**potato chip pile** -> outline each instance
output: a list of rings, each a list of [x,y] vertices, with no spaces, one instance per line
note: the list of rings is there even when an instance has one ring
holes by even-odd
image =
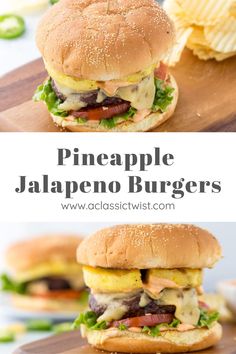
[[[174,66],[179,61],[185,46],[193,51],[194,54],[203,60],[214,59],[221,61],[234,55],[236,55],[236,0],[166,0],[164,3],[164,8],[175,24],[176,28],[176,34],[177,38],[175,46],[171,52],[163,61],[170,66]]]

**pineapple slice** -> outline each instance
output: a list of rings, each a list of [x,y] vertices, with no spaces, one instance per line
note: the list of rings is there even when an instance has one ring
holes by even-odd
[[[178,286],[183,287],[193,287],[193,288],[197,287],[201,285],[203,280],[202,270],[198,269],[184,269],[179,268],[181,269],[150,269],[148,272],[148,278],[157,278],[166,279],[171,281],[177,284]]]
[[[139,270],[120,270],[100,268],[95,268],[88,266],[84,266],[83,269],[85,284],[93,290],[93,291],[101,293],[126,292],[137,290],[142,288],[141,274]]]

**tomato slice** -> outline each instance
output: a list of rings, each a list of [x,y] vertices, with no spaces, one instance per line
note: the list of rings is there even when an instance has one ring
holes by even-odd
[[[165,81],[167,77],[168,69],[167,65],[166,65],[163,63],[161,61],[159,67],[155,69],[154,74],[155,77],[164,81]]]
[[[25,31],[25,23],[23,18],[19,16],[11,14],[7,14],[5,15],[1,15],[0,18],[0,38],[3,39],[13,39],[21,36]]]
[[[81,291],[71,290],[59,290],[57,291],[51,291],[43,294],[35,295],[37,297],[47,298],[64,299],[79,299],[81,295]]]
[[[113,321],[111,325],[113,327],[119,327],[120,324],[123,324],[128,327],[137,327],[150,326],[150,327],[163,323],[171,323],[173,319],[173,314],[157,314],[153,315],[149,315],[141,316],[137,317],[129,318],[122,320],[117,321]]]
[[[200,308],[207,310],[209,310],[209,308],[208,303],[207,305],[204,301],[200,301],[199,299],[198,303]]]
[[[123,103],[117,104],[104,107],[92,108],[87,110],[73,111],[70,113],[74,116],[80,118],[84,118],[90,120],[95,120],[108,119],[114,117],[114,116],[122,114],[128,111],[130,105],[127,101]]]

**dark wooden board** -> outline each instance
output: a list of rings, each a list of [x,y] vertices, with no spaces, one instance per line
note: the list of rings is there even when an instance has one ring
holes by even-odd
[[[185,50],[180,62],[172,71],[178,83],[180,90],[180,96],[176,112],[173,117],[156,129],[156,131],[168,132],[229,131],[236,131],[236,57],[231,58],[222,62],[218,63],[212,60],[206,62],[198,60],[189,50]],[[35,89],[44,79],[47,76],[41,58],[12,72],[0,79],[0,131],[30,131],[45,132],[60,131],[53,124],[44,105],[40,103],[35,103],[30,100]]]
[[[78,331],[67,333],[60,335],[55,336],[25,345],[20,348],[13,353],[15,354],[98,354],[103,352],[97,350],[86,344],[86,341],[82,339]],[[216,346],[212,348],[199,352],[199,353],[204,354],[236,354],[236,325],[225,325],[224,327],[223,338],[220,343]]]

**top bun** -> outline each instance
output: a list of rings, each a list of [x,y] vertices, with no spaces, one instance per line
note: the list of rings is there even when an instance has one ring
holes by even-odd
[[[145,69],[157,62],[164,56],[173,45],[175,36],[173,24],[164,11],[154,0],[62,0],[48,10],[41,21],[38,28],[36,38],[37,45],[44,59],[54,70],[77,78],[103,81],[122,78]]]
[[[113,227],[100,230],[83,241],[78,248],[77,253],[78,262],[84,265],[89,265],[95,267],[125,269],[176,268],[199,268],[212,267],[221,257],[221,248],[216,238],[207,231],[198,227],[192,225],[162,224],[154,225],[120,225]]]
[[[53,261],[60,261],[71,262],[76,261],[76,250],[82,239],[78,236],[64,235],[52,235],[48,236],[43,236],[23,241],[16,243],[9,248],[6,253],[6,261],[9,266],[12,270],[16,271],[25,271],[32,267],[39,265],[42,263]]]

